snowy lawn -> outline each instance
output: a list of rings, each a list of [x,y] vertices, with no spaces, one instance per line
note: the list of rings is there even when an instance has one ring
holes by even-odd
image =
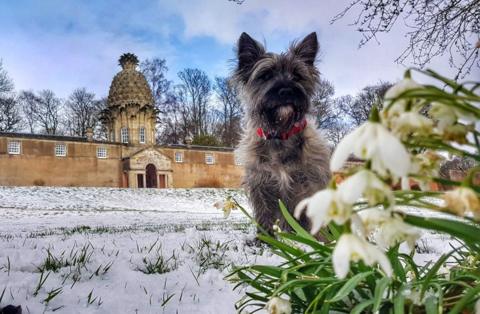
[[[235,313],[234,304],[242,295],[242,290],[232,291],[233,285],[224,279],[233,265],[279,263],[267,249],[247,246],[246,241],[254,237],[254,229],[241,212],[235,211],[225,220],[221,211],[213,207],[214,202],[231,195],[248,208],[247,201],[243,193],[237,190],[213,189],[180,189],[176,190],[85,188],[18,188],[0,187],[0,308],[8,304],[21,305],[25,313]],[[445,237],[431,234],[419,240],[416,260],[425,262],[436,258],[449,248]]]

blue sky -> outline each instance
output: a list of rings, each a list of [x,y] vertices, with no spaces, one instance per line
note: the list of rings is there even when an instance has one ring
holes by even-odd
[[[141,59],[156,57],[166,58],[169,69],[168,77],[176,81],[176,72],[187,67],[197,67],[206,71],[211,77],[228,75],[234,55],[234,45],[241,32],[245,31],[261,41],[266,41],[268,49],[278,52],[286,48],[291,40],[300,38],[313,31],[317,32],[322,50],[319,68],[323,76],[334,83],[337,96],[356,92],[364,86],[382,80],[396,80],[401,78],[405,66],[393,63],[407,42],[403,35],[406,29],[400,22],[390,34],[380,37],[380,44],[372,42],[362,49],[357,49],[361,37],[349,24],[355,16],[349,16],[332,25],[329,20],[350,1],[336,0],[305,0],[301,1],[279,0],[246,0],[242,6],[226,0],[159,0],[115,1],[111,0],[93,1],[55,0],[17,1],[2,1],[0,5],[0,58],[15,83],[16,89],[51,89],[62,97],[66,97],[74,88],[83,87],[95,92],[99,97],[106,96],[112,77],[119,69],[117,62],[119,56],[125,52],[133,52]],[[448,75],[452,73],[446,56],[429,65],[434,69]],[[470,77],[480,74],[477,68]]]

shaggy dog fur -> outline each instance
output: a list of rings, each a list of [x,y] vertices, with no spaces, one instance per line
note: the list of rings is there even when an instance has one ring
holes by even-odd
[[[318,84],[319,73],[315,66],[315,60],[318,50],[318,43],[316,33],[312,33],[298,43],[293,43],[286,53],[277,54],[266,52],[263,46],[243,32],[238,42],[238,61],[233,80],[239,88],[246,111],[245,121],[247,125],[236,153],[245,166],[246,171],[244,186],[254,209],[255,218],[262,227],[271,232],[275,222],[279,221],[279,227],[283,230],[290,230],[279,209],[278,200],[282,200],[291,213],[300,201],[326,186],[331,176],[328,166],[329,151],[324,141],[316,131],[314,122],[308,123],[304,130],[285,139],[285,133],[306,120],[311,109],[310,100]],[[304,216],[299,221],[305,228],[309,228],[308,220]],[[259,136],[259,127],[264,134],[268,134],[267,138]]]

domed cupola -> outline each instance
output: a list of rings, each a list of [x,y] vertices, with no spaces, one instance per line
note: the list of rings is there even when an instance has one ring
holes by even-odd
[[[153,105],[154,102],[151,90],[143,74],[136,70],[138,63],[138,59],[133,53],[125,53],[120,57],[119,62],[122,69],[119,73],[115,75],[111,84],[109,92],[108,101],[108,106],[125,106],[131,104],[139,105],[140,107]]]
[[[109,134],[109,139],[113,141],[137,145],[155,144],[155,135],[156,113],[153,96],[150,88],[143,74],[136,69],[139,62],[137,56],[131,53],[124,53],[119,59],[119,63],[122,68],[120,72],[115,75],[110,86],[106,109],[102,114],[102,119],[108,130]]]

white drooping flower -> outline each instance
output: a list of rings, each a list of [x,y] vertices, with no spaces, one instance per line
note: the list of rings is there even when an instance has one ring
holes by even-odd
[[[333,221],[337,224],[342,225],[350,218],[352,211],[352,203],[344,201],[341,196],[338,190],[327,188],[316,193],[312,196],[301,201],[295,209],[294,215],[298,220],[305,209],[306,209],[306,214],[310,219],[312,225],[311,228],[311,233],[315,234],[324,226]]]
[[[480,314],[480,299],[476,301],[475,306],[475,314]]]
[[[374,241],[382,248],[387,249],[399,243],[406,242],[410,250],[413,250],[416,242],[420,236],[420,230],[404,222],[399,216],[394,216],[379,225],[377,232],[374,233]]]
[[[269,314],[291,314],[292,310],[291,303],[287,300],[277,297],[273,297],[267,302],[266,307],[265,307]]]
[[[451,127],[458,122],[458,119],[468,123],[475,122],[478,120],[475,115],[469,112],[460,109],[460,108],[438,102],[432,102],[431,107],[429,111],[430,116],[436,120],[437,120],[437,129],[442,133],[450,127]]]
[[[407,105],[408,101],[405,99],[395,99],[405,92],[410,90],[423,88],[423,86],[416,82],[412,79],[410,77],[406,77],[391,87],[387,90],[384,96],[385,102],[385,110],[382,111],[382,117],[387,118],[399,115],[407,110]]]
[[[384,97],[387,101],[388,100],[396,98],[408,90],[419,89],[423,88],[423,86],[415,81],[410,77],[405,77],[387,90]]]
[[[228,197],[224,200],[215,202],[213,205],[215,207],[222,210],[224,214],[224,218],[228,218],[232,210],[236,209],[237,207],[236,203],[235,203],[231,197]]]
[[[460,187],[452,191],[449,191],[444,194],[445,205],[445,209],[456,214],[456,215],[463,216],[467,212],[471,212],[475,217],[478,221],[480,218],[480,202],[479,198],[476,194],[471,188],[465,187]]]
[[[353,203],[363,196],[367,199],[369,205],[375,205],[387,201],[390,205],[393,201],[393,193],[389,186],[381,180],[371,171],[363,169],[348,178],[338,186],[338,193],[340,193],[342,199],[350,203]]]
[[[371,236],[377,245],[384,249],[387,249],[399,243],[406,242],[410,250],[413,249],[416,241],[420,236],[420,230],[404,222],[400,216],[396,215],[389,210],[385,210],[374,208],[370,209],[359,212],[358,214],[362,223],[363,230],[365,230],[367,236]]]
[[[413,181],[418,182],[420,187],[422,191],[428,191],[430,188],[431,177],[436,177],[439,175],[440,163],[444,158],[435,152],[430,150],[412,156],[411,163],[411,167],[409,173],[415,175],[415,178],[412,178]],[[405,178],[404,181],[402,177],[402,189],[408,191],[410,178]],[[403,184],[405,182],[405,187]]]
[[[356,262],[362,260],[367,265],[372,266],[378,263],[387,276],[392,276],[392,268],[390,262],[384,252],[374,245],[352,234],[343,234],[339,239],[332,255],[333,268],[336,275],[340,280],[346,277],[349,271],[351,261]]]
[[[409,111],[403,113],[396,117],[387,121],[387,125],[392,131],[392,133],[396,135],[402,139],[406,138],[412,134],[423,135],[427,135],[432,133],[433,127],[433,121],[417,112],[413,111]]]
[[[352,153],[357,157],[371,161],[371,169],[383,176],[387,176],[389,173],[396,177],[400,177],[405,176],[410,168],[410,157],[406,149],[397,137],[388,131],[384,126],[376,122],[368,121],[342,139],[332,155],[330,163],[330,167],[332,171],[337,171],[341,169],[345,162]]]

